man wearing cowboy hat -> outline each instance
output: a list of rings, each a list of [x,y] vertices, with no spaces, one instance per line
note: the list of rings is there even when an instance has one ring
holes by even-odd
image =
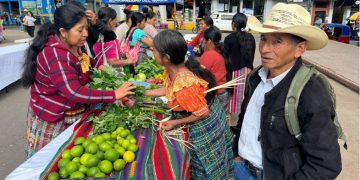
[[[315,50],[323,48],[328,42],[327,36],[322,30],[311,25],[311,16],[303,7],[293,4],[278,3],[273,8],[269,16],[262,25],[255,17],[249,17],[248,25],[251,30],[260,33],[259,49],[261,57],[262,66],[255,71],[249,77],[238,125],[233,147],[235,159],[234,170],[235,180],[242,179],[246,180],[257,179],[277,180],[284,179],[335,179],[341,170],[341,159],[336,130],[333,121],[335,113],[330,97],[322,84],[316,77],[312,76],[305,86],[300,96],[297,112],[302,135],[301,140],[297,140],[289,131],[284,116],[284,107],[288,91],[295,74],[302,65],[301,55],[307,50]]]

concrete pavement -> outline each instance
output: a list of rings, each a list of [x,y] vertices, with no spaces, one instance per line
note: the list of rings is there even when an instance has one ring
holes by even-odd
[[[25,123],[29,94],[28,90],[24,90],[18,83],[9,86],[9,92],[0,91],[0,113],[2,124],[0,127],[1,136],[0,134],[0,179],[2,179],[25,160],[24,150],[23,149],[24,145]],[[343,170],[337,179],[343,180],[354,179],[358,179],[359,171],[359,94],[334,81],[331,81],[337,94],[337,110],[340,121],[348,138],[349,148],[346,152],[342,147],[342,154]],[[333,74],[340,77],[339,83],[343,79],[347,80],[359,87],[359,47],[355,46],[347,45],[331,41],[323,50],[315,51],[307,51],[304,57],[304,59],[328,71],[327,75]],[[27,38],[28,34],[15,29],[8,29],[6,33],[7,39],[4,43],[0,44],[0,47],[14,44],[13,40]],[[260,65],[260,57],[258,51],[256,51],[255,58],[255,65]]]

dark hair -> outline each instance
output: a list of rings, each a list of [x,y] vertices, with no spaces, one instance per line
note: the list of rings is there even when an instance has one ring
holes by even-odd
[[[132,13],[131,19],[132,23],[129,29],[126,34],[125,38],[127,38],[131,30],[136,26],[137,26],[137,24],[142,22],[145,18],[145,16],[141,13],[137,12],[133,12],[135,13]]]
[[[154,17],[156,17],[156,14],[154,12],[150,11],[151,12],[146,13],[146,20],[151,19]]]
[[[30,46],[27,50],[25,58],[25,62],[23,67],[24,69],[21,80],[24,88],[28,87],[32,85],[35,81],[35,75],[37,64],[36,60],[37,56],[43,49],[48,40],[49,36],[54,34],[59,35],[60,33],[59,29],[64,28],[67,32],[78,23],[81,19],[85,17],[85,13],[83,9],[82,9],[77,6],[70,4],[66,4],[55,10],[54,16],[54,24],[48,23],[41,26],[37,33],[35,38]]]
[[[303,38],[292,34],[290,34],[292,42],[294,46],[302,42],[307,41]]]
[[[110,20],[116,19],[117,15],[116,11],[113,8],[109,7],[103,7],[99,9],[98,14],[98,19],[104,22],[104,24],[108,24],[106,23]]]
[[[124,9],[123,11],[126,15],[126,22],[128,22],[128,21],[131,17],[133,13],[134,12],[128,9]]]
[[[225,65],[227,73],[226,74],[226,80],[229,81],[232,79],[232,69],[231,64],[228,57],[228,54],[225,48],[223,43],[220,42],[222,37],[221,32],[216,26],[213,26],[204,31],[204,39],[207,40],[211,40],[214,44],[216,46],[216,50],[220,52],[220,53],[223,57],[225,61]],[[231,91],[232,93],[232,90]]]
[[[215,87],[216,83],[215,79],[210,71],[201,67],[200,62],[191,57],[185,62],[185,56],[187,52],[187,45],[185,40],[180,32],[172,30],[166,30],[161,32],[156,35],[153,41],[154,46],[161,56],[168,55],[172,64],[178,65],[184,63],[187,68],[197,76],[203,79],[209,83],[208,89]],[[216,90],[211,92],[207,93],[206,98],[208,104],[211,104],[216,94]]]
[[[206,16],[201,19],[202,20],[203,20],[206,25],[210,27],[212,27],[214,23],[213,24],[213,20],[210,16]]]
[[[142,12],[145,14],[149,13],[149,11],[148,6],[147,8],[146,6],[142,8]]]
[[[238,13],[234,15],[232,21],[234,27],[236,27],[236,35],[240,49],[239,48],[240,53],[240,57],[236,57],[239,59],[243,61],[249,59],[253,60],[254,58],[255,46],[253,46],[249,43],[252,43],[254,39],[253,35],[245,31],[246,26],[247,22],[247,18],[245,14],[241,13]]]

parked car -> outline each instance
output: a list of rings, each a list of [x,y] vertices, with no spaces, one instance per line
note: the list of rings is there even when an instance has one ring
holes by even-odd
[[[218,27],[220,30],[225,31],[232,31],[232,19],[235,14],[236,13],[222,13],[218,12],[220,13],[214,13],[209,16],[213,19],[214,23],[214,25]]]

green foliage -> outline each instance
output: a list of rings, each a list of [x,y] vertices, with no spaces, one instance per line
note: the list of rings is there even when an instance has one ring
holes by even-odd
[[[160,65],[156,63],[155,59],[149,59],[145,61],[144,61],[136,67],[136,72],[139,73],[144,73],[147,77],[148,78],[153,78],[158,74],[162,74],[164,70],[163,66]]]
[[[165,113],[163,109],[149,108],[139,108],[119,107],[115,105],[108,105],[102,113],[102,114],[97,117],[93,115],[90,120],[93,121],[94,125],[93,135],[101,134],[107,132],[112,132],[118,127],[124,127],[128,128],[132,131],[139,128],[149,128],[155,121],[155,117],[152,112],[161,112]]]

